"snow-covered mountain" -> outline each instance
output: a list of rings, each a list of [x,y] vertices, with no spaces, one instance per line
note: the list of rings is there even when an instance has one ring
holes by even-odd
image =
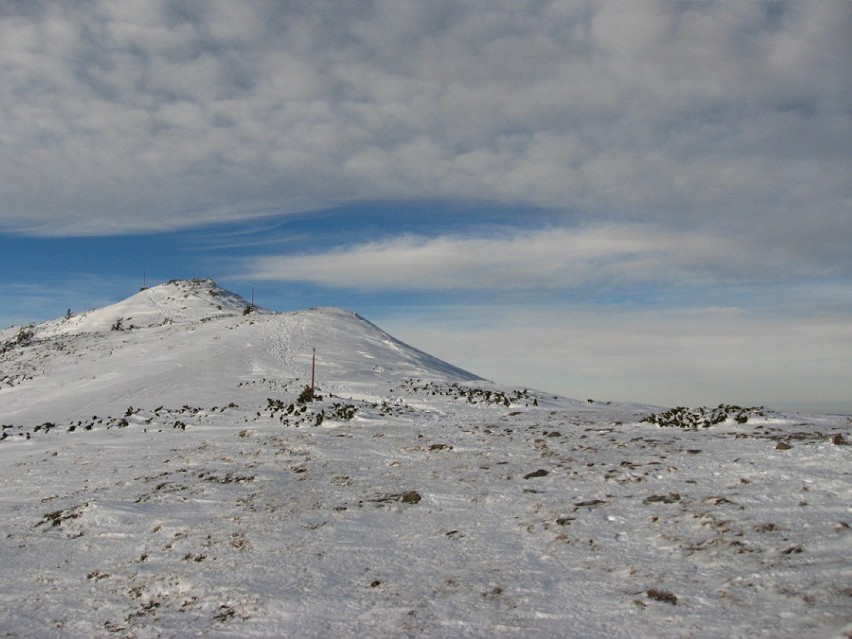
[[[0,423],[32,423],[40,419],[56,421],[123,412],[127,407],[169,405],[211,406],[246,396],[259,379],[267,379],[279,386],[304,387],[311,379],[313,352],[316,348],[317,386],[321,389],[371,397],[379,390],[413,377],[431,381],[467,381],[479,378],[396,340],[353,312],[326,307],[291,313],[277,313],[250,307],[244,299],[217,286],[212,280],[177,280],[144,290],[116,304],[42,324],[0,331],[3,362],[0,372]]]
[[[117,304],[40,324],[0,331],[0,633],[15,637],[510,637],[849,637],[852,632],[852,490],[848,418],[783,414],[760,408],[735,407],[663,409],[557,397],[533,390],[498,386],[400,342],[351,311],[326,308],[284,314],[256,308],[208,280],[190,280],[149,288]],[[317,389],[307,391],[315,348]]]

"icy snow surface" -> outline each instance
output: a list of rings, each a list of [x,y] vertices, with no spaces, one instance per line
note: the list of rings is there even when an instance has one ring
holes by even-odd
[[[527,389],[499,387],[403,344],[353,313],[336,309],[244,313],[246,302],[205,279],[155,286],[112,306],[44,324],[0,330],[0,637],[848,637],[852,631],[852,494],[849,419],[726,408],[668,413],[662,408],[560,398]],[[317,353],[317,397],[301,396],[310,378],[312,349]]]

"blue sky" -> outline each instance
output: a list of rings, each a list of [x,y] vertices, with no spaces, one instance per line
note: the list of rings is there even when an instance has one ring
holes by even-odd
[[[852,5],[841,0],[816,3],[742,3],[501,1],[280,3],[256,1],[130,0],[123,2],[5,3],[0,19],[0,327],[41,320],[123,299],[141,286],[179,277],[209,277],[247,297],[254,285],[258,303],[282,311],[327,304],[352,308],[406,342],[496,381],[539,388],[575,397],[671,404],[737,403],[852,413],[852,214],[852,88],[847,71],[852,63]]]

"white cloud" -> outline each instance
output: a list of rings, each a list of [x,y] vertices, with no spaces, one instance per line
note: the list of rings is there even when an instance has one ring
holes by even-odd
[[[559,378],[558,390],[656,400],[655,390],[669,387],[692,402],[688,389],[712,389],[726,363],[740,388],[764,376],[783,398],[800,375],[816,396],[838,396],[832,380],[845,380],[837,354],[850,353],[843,321],[849,315],[848,288],[831,288],[852,275],[852,170],[852,83],[852,5],[848,2],[649,2],[534,0],[219,1],[144,0],[67,2],[4,2],[0,9],[0,230],[43,235],[100,235],[164,230],[369,201],[430,199],[549,207],[552,229],[499,230],[482,205],[467,208],[475,234],[455,235],[438,227],[427,237],[407,235],[310,255],[266,255],[243,263],[250,276],[364,290],[489,291],[539,289],[559,295],[578,287],[750,283],[764,297],[779,289],[778,316],[713,311],[671,315],[548,314],[546,303],[486,331],[436,332],[434,343],[413,342],[457,362],[441,343],[469,354],[473,369],[511,382],[543,367],[542,388]],[[821,295],[791,295],[783,279],[817,280]],[[519,371],[487,357],[496,342]],[[818,388],[816,370],[823,364],[826,382]],[[623,370],[610,388],[603,379]],[[566,368],[579,376],[558,378]]]
[[[757,242],[782,241],[795,251],[803,214],[822,222],[809,232],[827,262],[844,257],[836,232],[849,235],[850,84],[852,10],[846,2],[797,3],[537,2],[340,2],[319,3],[227,2],[56,3],[7,5],[0,14],[0,109],[4,120],[0,132],[0,227],[49,234],[97,234],[184,227],[223,219],[323,207],[356,200],[433,197],[479,199],[551,206],[592,221],[625,216],[680,228],[704,224],[748,234]]]

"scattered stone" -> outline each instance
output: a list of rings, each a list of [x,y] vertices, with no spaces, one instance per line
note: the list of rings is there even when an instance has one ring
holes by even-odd
[[[679,493],[673,492],[666,495],[653,495],[648,497],[643,500],[643,504],[648,504],[658,502],[664,503],[668,504],[673,503],[680,501],[681,497]]]
[[[575,509],[582,507],[594,507],[608,503],[604,500],[595,499],[581,502],[575,504]]]
[[[659,601],[676,605],[678,600],[674,594],[668,591],[655,589],[650,589],[646,591],[647,598]]]
[[[230,606],[225,604],[221,604],[219,608],[219,612],[214,616],[214,619],[220,622],[224,622],[229,621],[236,616],[236,611]]]
[[[790,445],[784,442],[778,442],[776,446],[775,447],[776,450],[788,450],[792,448]]]
[[[848,445],[842,434],[839,434],[839,433],[834,435],[831,439],[831,443],[835,445]]]
[[[527,474],[524,477],[524,479],[528,479],[533,478],[547,476],[550,472],[544,469],[540,469]]]
[[[34,527],[38,527],[45,524],[49,524],[53,527],[61,526],[62,522],[80,517],[81,512],[77,511],[65,512],[67,511],[59,510],[44,515],[42,521],[38,522]]]
[[[403,493],[400,497],[400,501],[403,503],[415,504],[421,501],[421,495],[416,491],[410,491]]]

